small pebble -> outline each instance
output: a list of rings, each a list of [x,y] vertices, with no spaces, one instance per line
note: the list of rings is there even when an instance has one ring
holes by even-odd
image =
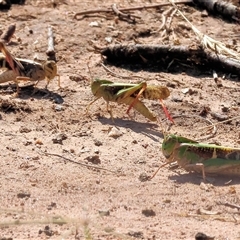
[[[56,105],[55,108],[56,111],[62,111],[63,110],[63,106],[61,105]]]
[[[89,26],[92,27],[100,27],[100,24],[96,21],[94,21],[90,23]]]
[[[100,157],[99,159],[99,155],[92,155],[94,156],[89,156],[84,159],[87,160],[87,161],[92,163],[95,164],[100,164],[101,162]]]
[[[110,211],[108,210],[100,210],[98,211],[100,216],[102,217],[103,216],[110,216]]]
[[[143,211],[142,209],[142,214],[146,216],[147,217],[156,216],[155,210],[154,212],[152,209],[144,209]]]
[[[19,198],[28,198],[32,195],[29,193],[18,193],[17,196]]]
[[[113,127],[108,134],[109,137],[112,137],[116,139],[117,138],[123,135],[123,133],[115,127]]]
[[[62,141],[67,139],[67,135],[64,133],[60,133],[58,134],[52,139],[53,143],[58,144],[62,144]]]

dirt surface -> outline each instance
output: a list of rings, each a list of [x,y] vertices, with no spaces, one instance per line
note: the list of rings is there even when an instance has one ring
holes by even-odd
[[[232,147],[240,147],[240,120],[236,119],[217,126],[217,133],[199,129],[210,124],[205,118],[215,123],[238,116],[240,112],[240,88],[239,77],[230,73],[218,73],[219,81],[214,81],[212,71],[202,72],[192,69],[190,74],[186,71],[171,72],[140,68],[135,65],[105,65],[113,72],[120,76],[114,76],[102,67],[101,55],[92,52],[93,46],[105,46],[118,43],[165,44],[177,44],[189,45],[197,43],[197,38],[180,15],[175,14],[169,32],[164,35],[163,30],[159,30],[162,22],[162,12],[170,8],[152,9],[131,12],[141,17],[135,24],[101,13],[96,16],[74,19],[74,14],[84,10],[110,8],[112,1],[68,1],[56,1],[55,8],[50,1],[28,1],[23,5],[13,5],[9,11],[1,12],[1,30],[4,31],[11,23],[16,23],[16,36],[7,47],[14,56],[31,59],[46,59],[47,39],[47,29],[50,24],[54,29],[57,63],[61,81],[61,89],[57,86],[57,77],[48,85],[48,90],[44,90],[45,81],[41,81],[37,86],[38,91],[32,95],[33,87],[22,88],[18,98],[13,97],[14,85],[9,83],[1,84],[0,109],[1,164],[0,187],[1,206],[0,221],[0,239],[193,239],[199,231],[219,239],[240,239],[239,220],[239,207],[232,208],[219,203],[230,203],[240,206],[240,178],[229,176],[209,176],[209,181],[205,184],[200,173],[187,173],[184,169],[164,166],[151,181],[143,181],[145,176],[151,176],[166,160],[161,151],[161,144],[163,140],[163,129],[191,138]],[[111,103],[113,110],[114,124],[107,110],[105,101],[101,98],[90,107],[89,114],[85,114],[87,106],[94,98],[90,88],[90,78],[106,79],[117,82],[137,82],[147,80],[148,84],[168,86],[172,95],[164,102],[175,121],[175,125],[170,126],[158,101],[143,100],[147,107],[160,118],[161,125],[151,121],[131,109],[131,118],[126,114],[127,106]],[[180,5],[181,10],[198,29],[238,51],[239,29],[238,25],[207,14],[206,11],[188,6]],[[130,7],[161,3],[161,1],[114,1],[122,7]],[[128,80],[119,77],[128,75]],[[87,62],[91,71],[91,76],[88,70]]]

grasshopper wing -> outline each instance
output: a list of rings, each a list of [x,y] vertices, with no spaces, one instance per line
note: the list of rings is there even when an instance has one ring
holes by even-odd
[[[200,164],[204,164],[204,169],[206,173],[232,174],[240,175],[240,148],[235,148],[225,147],[212,144],[196,143],[181,143],[179,147],[175,151],[175,158],[177,158],[178,164],[184,168],[188,165]]]

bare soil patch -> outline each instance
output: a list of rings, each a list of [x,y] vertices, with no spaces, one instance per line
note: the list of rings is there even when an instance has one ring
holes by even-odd
[[[217,133],[204,140],[204,136],[212,134],[199,128],[209,125],[205,118],[215,123],[238,116],[240,112],[240,89],[239,76],[230,72],[217,72],[221,84],[213,79],[213,69],[203,70],[179,63],[169,72],[167,68],[160,70],[156,64],[149,65],[120,62],[116,64],[104,62],[109,69],[120,76],[130,76],[130,79],[120,78],[111,74],[102,67],[101,55],[93,52],[94,46],[103,47],[113,44],[170,44],[193,45],[197,42],[196,36],[178,13],[173,16],[170,29],[164,34],[164,29],[159,29],[162,23],[162,15],[169,7],[136,10],[131,13],[138,16],[135,23],[124,20],[116,16],[100,13],[74,20],[74,15],[78,12],[91,9],[107,9],[111,7],[112,1],[79,1],[75,0],[59,1],[35,1],[27,0],[24,5],[12,5],[10,10],[1,12],[1,28],[2,32],[12,23],[16,24],[15,36],[7,47],[13,55],[20,58],[37,59],[46,59],[47,41],[47,30],[49,25],[53,26],[57,62],[62,88],[58,88],[57,79],[52,80],[47,90],[44,90],[45,82],[41,82],[37,85],[38,91],[32,96],[33,86],[23,87],[18,98],[11,97],[16,87],[11,83],[1,84],[0,89],[0,153],[1,158],[0,191],[1,206],[0,221],[0,239],[193,239],[198,232],[202,232],[219,240],[232,239],[239,239],[239,209],[221,204],[226,203],[240,205],[240,177],[231,177],[211,176],[212,183],[202,183],[201,174],[187,172],[180,168],[165,167],[150,181],[141,181],[141,176],[151,176],[166,160],[161,151],[161,144],[163,140],[163,130],[169,125],[158,101],[143,100],[147,107],[159,117],[161,125],[150,121],[135,111],[131,111],[132,120],[126,113],[127,106],[111,103],[115,122],[113,124],[104,100],[100,99],[90,107],[89,116],[85,114],[87,105],[94,99],[90,87],[90,77],[110,80],[116,82],[137,82],[145,80],[149,84],[167,86],[172,94],[164,102],[176,122],[169,131],[191,138],[232,147],[240,147],[240,120],[236,119],[217,126]],[[239,27],[237,23],[209,14],[205,10],[182,4],[180,8],[192,23],[202,32],[238,51]],[[133,7],[160,3],[163,1],[139,1],[115,1],[119,7]],[[114,138],[108,134],[114,130],[118,136]],[[90,75],[87,64],[91,71]]]

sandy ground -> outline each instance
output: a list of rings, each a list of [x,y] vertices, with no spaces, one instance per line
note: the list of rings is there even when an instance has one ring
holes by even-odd
[[[159,117],[161,124],[150,121],[132,109],[131,118],[126,114],[127,106],[111,103],[113,110],[114,124],[107,110],[105,101],[101,98],[91,106],[88,115],[85,109],[94,98],[90,86],[90,80],[94,78],[106,79],[117,82],[138,82],[144,79],[150,84],[167,86],[172,94],[164,102],[175,121],[175,125],[168,128],[169,132],[197,139],[210,135],[205,141],[238,148],[240,144],[240,120],[236,119],[217,126],[216,135],[199,129],[210,124],[203,117],[217,123],[221,120],[239,116],[240,110],[240,85],[238,76],[227,73],[218,73],[222,86],[216,84],[211,71],[207,72],[182,72],[152,71],[131,66],[124,67],[111,65],[106,65],[110,70],[118,75],[130,76],[129,79],[122,79],[111,74],[101,66],[101,56],[90,51],[95,46],[105,46],[118,43],[167,44],[178,43],[188,45],[198,42],[195,36],[179,14],[174,15],[169,33],[165,35],[159,29],[162,22],[162,13],[169,7],[137,11],[132,12],[141,17],[135,24],[120,20],[116,17],[106,17],[105,13],[74,20],[75,13],[91,9],[107,9],[112,5],[112,1],[56,1],[56,7],[49,1],[28,1],[22,5],[13,5],[9,11],[1,12],[1,30],[4,31],[11,23],[16,23],[16,36],[8,46],[9,51],[16,57],[32,59],[46,59],[47,39],[47,29],[50,24],[54,29],[57,63],[61,81],[61,89],[57,86],[57,77],[49,84],[48,91],[43,91],[45,84],[44,80],[37,85],[38,91],[32,96],[33,87],[22,88],[18,98],[13,98],[14,85],[9,83],[1,84],[0,109],[1,166],[0,183],[0,239],[169,239],[193,239],[198,232],[202,232],[219,240],[240,239],[239,221],[239,207],[231,208],[220,203],[228,203],[240,206],[240,177],[209,176],[210,182],[203,182],[201,174],[186,172],[184,169],[164,166],[151,181],[142,181],[144,176],[151,176],[166,160],[161,151],[164,131],[170,126],[158,101],[143,100],[147,107]],[[238,51],[239,25],[208,15],[205,11],[182,5],[181,9],[191,22],[203,32]],[[115,1],[121,7],[132,7],[160,3],[161,1],[148,1],[134,0],[132,1]]]

